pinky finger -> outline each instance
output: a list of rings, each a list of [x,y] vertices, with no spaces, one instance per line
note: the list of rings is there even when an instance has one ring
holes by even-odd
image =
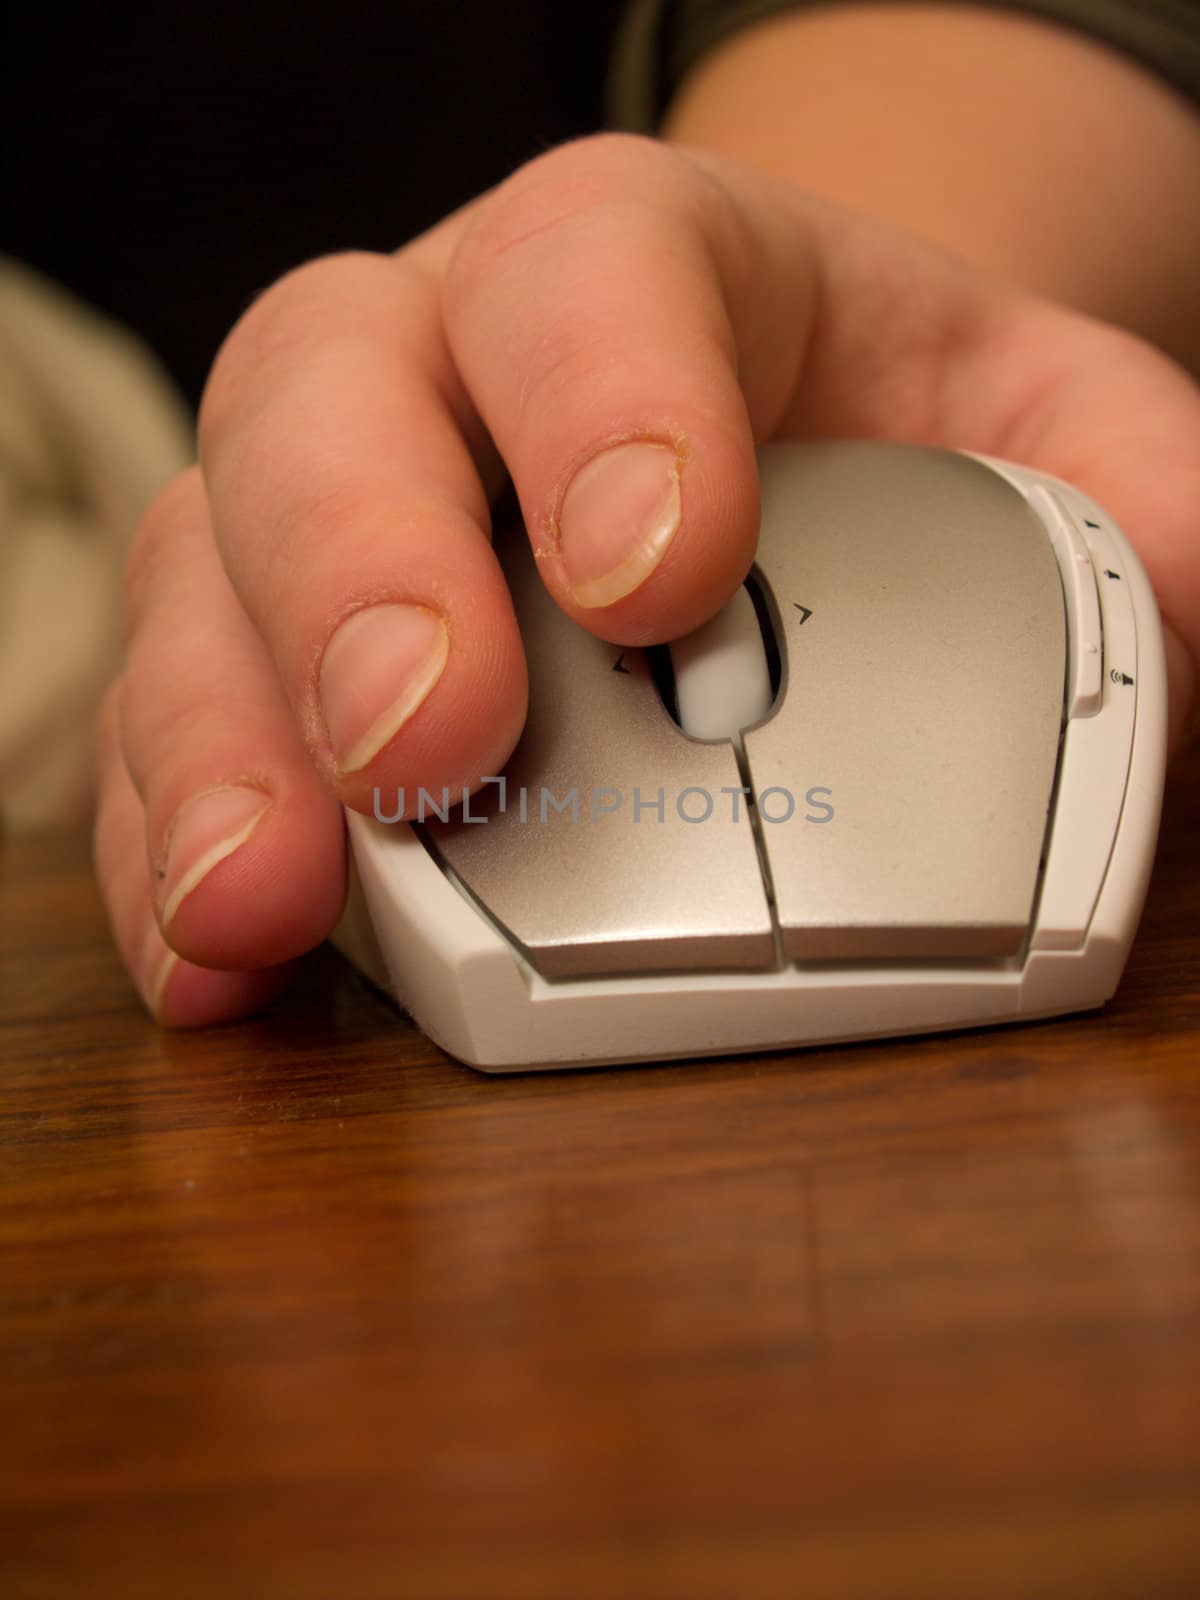
[[[161,1023],[173,1027],[196,1027],[233,1020],[258,1010],[284,986],[290,967],[286,965],[253,971],[216,971],[189,963],[170,948],[162,935],[152,906],[144,808],[123,760],[119,738],[117,713],[120,679],[109,690],[100,713],[97,734],[98,803],[93,842],[96,871],[118,948],[146,1007]]]

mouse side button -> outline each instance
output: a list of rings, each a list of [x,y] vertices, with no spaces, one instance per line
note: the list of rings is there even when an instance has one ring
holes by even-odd
[[[1065,734],[1056,808],[1033,942],[1037,949],[1073,949],[1084,942],[1123,816],[1136,725],[1149,700],[1161,703],[1165,697],[1151,666],[1160,631],[1143,573],[1123,536],[1088,503],[1065,489],[1053,497],[1075,525],[1077,541],[1085,543],[1091,570],[1102,574],[1098,598],[1103,645],[1095,710],[1070,720]],[[1134,609],[1136,599],[1141,599],[1141,627]]]
[[[1029,502],[1041,518],[1055,547],[1062,577],[1069,630],[1068,686],[1067,714],[1071,718],[1093,715],[1100,710],[1102,698],[1103,642],[1095,570],[1088,545],[1060,496],[1041,483],[1030,491]]]

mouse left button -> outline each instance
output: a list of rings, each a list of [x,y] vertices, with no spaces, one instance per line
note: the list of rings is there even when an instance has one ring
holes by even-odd
[[[525,730],[500,783],[486,786],[463,813],[426,824],[427,839],[463,889],[506,933],[537,972],[549,979],[670,970],[771,967],[775,958],[775,938],[742,776],[730,742],[700,743],[682,734],[662,703],[643,651],[609,644],[585,632],[554,605],[543,587],[522,536],[505,540],[500,550],[526,647],[531,699]]]

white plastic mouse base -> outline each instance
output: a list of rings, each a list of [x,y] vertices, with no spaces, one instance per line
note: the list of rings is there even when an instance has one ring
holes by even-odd
[[[412,827],[347,814],[354,857],[372,932],[360,912],[345,919],[339,943],[372,976],[382,980],[434,1041],[459,1060],[492,1072],[689,1058],[973,1027],[1085,1010],[1104,1004],[1117,986],[1140,915],[1156,842],[1165,758],[1165,670],[1157,607],[1137,557],[1111,521],[1081,493],[1044,475],[989,461],[1049,521],[1060,511],[1070,527],[1051,531],[1064,579],[1070,629],[1066,721],[1060,750],[1054,807],[1035,915],[1020,955],[998,961],[795,963],[764,971],[671,973],[551,980],[541,977],[435,859]],[[1073,616],[1069,561],[1089,555],[1096,570],[1099,639],[1091,616]]]

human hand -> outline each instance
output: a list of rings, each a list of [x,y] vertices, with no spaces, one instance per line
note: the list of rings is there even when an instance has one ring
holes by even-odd
[[[577,623],[614,642],[638,646],[693,629],[731,595],[752,562],[757,523],[755,441],[802,436],[868,436],[984,451],[1063,475],[1103,503],[1139,547],[1171,630],[1172,726],[1179,731],[1200,646],[1200,393],[1178,367],[1137,339],[1014,290],[901,233],[721,158],[608,135],[553,151],[394,256],[332,257],[297,270],[261,298],[232,333],[217,361],[200,414],[200,463],[158,500],[137,533],[127,575],[127,657],[101,715],[96,864],[121,952],[147,1005],[169,1025],[213,1023],[254,1009],[277,987],[288,963],[331,931],[345,894],[342,804],[369,811],[373,788],[456,792],[501,769],[524,721],[527,676],[513,614],[489,541],[489,502],[510,472],[547,587]]]

